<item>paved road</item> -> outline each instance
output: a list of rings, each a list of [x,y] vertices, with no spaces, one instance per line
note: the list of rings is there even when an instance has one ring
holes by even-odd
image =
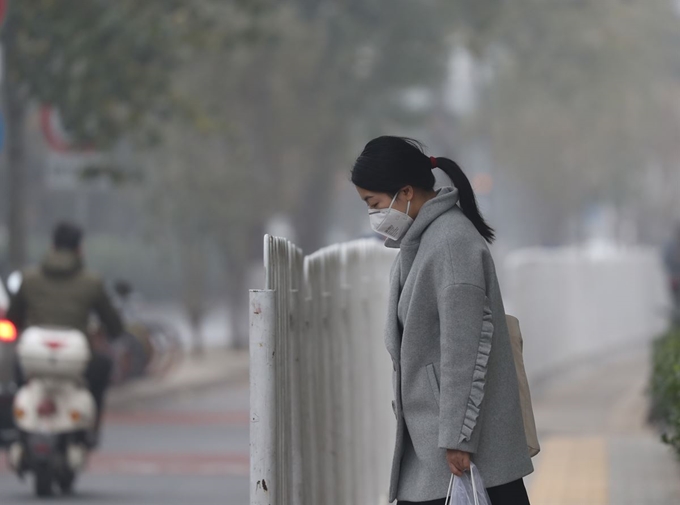
[[[536,472],[526,480],[534,505],[668,505],[680,503],[680,472],[669,449],[660,443],[657,435],[644,424],[646,408],[645,390],[649,371],[649,357],[646,351],[635,351],[559,377],[555,382],[535,391],[534,404],[543,450],[535,460]],[[109,416],[102,449],[93,459],[74,496],[54,501],[58,503],[120,505],[248,505],[248,396],[247,383],[229,387],[145,405],[128,412],[113,413]],[[2,470],[4,462],[0,464],[0,505],[45,503],[33,498],[30,485],[19,483],[14,476]]]
[[[88,470],[78,484],[76,495],[57,499],[57,503],[124,505],[248,505],[248,391],[246,382],[221,389],[180,397],[138,407],[131,411],[111,413],[106,426],[102,448],[92,459]],[[0,505],[43,503],[33,497],[30,482],[22,483],[6,471],[4,460],[0,463]]]

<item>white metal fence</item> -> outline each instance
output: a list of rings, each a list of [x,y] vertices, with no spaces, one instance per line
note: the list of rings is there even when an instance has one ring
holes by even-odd
[[[387,503],[386,493],[394,439],[395,422],[391,407],[391,363],[382,339],[389,270],[395,252],[385,249],[379,241],[364,240],[328,247],[306,257],[288,240],[266,236],[265,243],[266,290],[251,290],[251,505],[381,505]]]

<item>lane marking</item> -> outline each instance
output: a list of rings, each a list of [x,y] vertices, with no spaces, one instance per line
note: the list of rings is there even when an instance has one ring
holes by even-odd
[[[249,454],[236,453],[232,454],[214,454],[210,455],[200,454],[129,454],[125,453],[117,454],[94,454],[89,463],[87,472],[95,474],[122,475],[188,475],[211,476],[249,476]]]
[[[215,454],[172,454],[152,453],[146,454],[118,453],[95,453],[90,457],[85,473],[101,475],[120,475],[124,476],[153,475],[200,476],[225,476],[248,477],[250,469],[249,455],[245,453]],[[0,462],[0,475],[5,475],[13,473],[9,469],[4,458]]]

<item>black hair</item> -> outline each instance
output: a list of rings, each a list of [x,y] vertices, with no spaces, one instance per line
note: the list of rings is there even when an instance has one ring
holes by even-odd
[[[429,191],[433,190],[435,183],[432,161],[424,152],[423,146],[419,141],[409,138],[390,136],[381,136],[370,141],[356,161],[351,174],[352,183],[365,190],[388,194],[392,197],[407,185]],[[490,243],[495,240],[495,233],[480,213],[474,191],[468,178],[456,162],[448,158],[438,157],[435,165],[445,172],[450,178],[459,192],[459,204],[463,212],[474,225],[485,240]]]
[[[81,244],[83,233],[81,228],[71,223],[66,222],[57,223],[53,233],[53,247],[57,250],[61,250],[74,251],[78,250]]]

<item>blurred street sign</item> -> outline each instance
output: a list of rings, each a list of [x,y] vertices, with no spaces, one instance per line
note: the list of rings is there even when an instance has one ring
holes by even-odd
[[[83,172],[90,167],[101,165],[102,163],[106,162],[106,157],[100,153],[95,152],[89,153],[74,153],[49,151],[46,160],[46,184],[50,189],[57,190],[70,190],[79,188],[85,183],[83,179]]]
[[[40,124],[43,135],[50,149],[57,152],[67,152],[71,150],[71,140],[63,128],[58,110],[50,105],[43,105],[40,110]]]
[[[52,151],[64,153],[66,152],[90,154],[94,152],[93,147],[81,146],[74,147],[72,138],[66,130],[63,125],[59,111],[57,108],[50,105],[43,105],[40,109],[40,126],[45,140],[48,146]]]
[[[82,149],[74,148],[70,137],[64,128],[57,108],[50,105],[43,105],[40,109],[40,126],[47,147],[46,166],[46,185],[52,190],[71,190],[79,188],[86,184],[84,176],[85,172],[94,168],[104,166],[109,162],[108,155],[93,149]]]
[[[9,0],[0,0],[0,27],[1,27],[5,20],[7,13],[8,6]]]

